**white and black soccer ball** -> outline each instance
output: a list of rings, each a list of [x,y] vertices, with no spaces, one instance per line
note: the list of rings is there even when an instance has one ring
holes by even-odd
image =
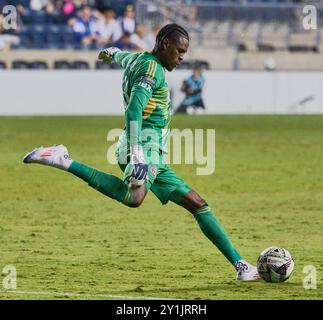
[[[262,252],[259,256],[257,262],[257,266],[258,272],[261,278],[268,282],[276,282],[274,283],[286,281],[290,276],[294,268],[294,262],[293,258],[289,252],[289,251],[283,248],[277,247],[269,247]]]

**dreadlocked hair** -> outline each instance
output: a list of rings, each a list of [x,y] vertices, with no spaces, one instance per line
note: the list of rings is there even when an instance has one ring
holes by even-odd
[[[157,35],[156,40],[157,47],[158,46],[160,46],[165,38],[174,40],[178,40],[178,39],[183,37],[189,41],[189,37],[188,33],[184,28],[177,24],[173,23],[174,24],[168,24],[161,28]]]

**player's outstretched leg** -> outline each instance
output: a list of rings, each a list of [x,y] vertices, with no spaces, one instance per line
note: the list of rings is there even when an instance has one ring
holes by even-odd
[[[45,148],[43,147],[37,148],[30,152],[23,158],[23,162],[28,164],[31,163],[37,163],[57,168],[71,173],[88,183],[89,185],[105,195],[122,203],[130,207],[138,207],[142,202],[147,192],[146,188],[143,186],[134,190],[129,189],[123,181],[115,176],[95,169],[71,159],[69,156],[67,148],[63,145],[53,145],[55,146]]]
[[[171,194],[170,200],[184,207],[193,214],[200,228],[207,238],[213,242],[213,243],[231,263],[237,271],[237,280],[251,281],[259,279],[259,275],[256,267],[245,261],[234,247],[228,235],[221,224],[213,214],[207,203],[194,191],[191,190],[183,196],[180,191],[176,191]]]

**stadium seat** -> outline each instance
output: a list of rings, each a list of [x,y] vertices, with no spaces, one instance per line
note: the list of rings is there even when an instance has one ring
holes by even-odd
[[[241,42],[238,42],[236,45],[238,51],[240,52],[244,52],[248,51],[248,49],[245,43]]]
[[[30,13],[29,20],[31,24],[36,24],[40,25],[41,24],[45,24],[47,20],[45,11],[40,10],[38,11],[33,11],[33,9]]]
[[[96,61],[95,65],[95,69],[100,70],[102,70],[111,69],[109,64],[105,63],[101,61]]]
[[[46,34],[46,27],[43,25],[42,25],[38,24],[40,25],[35,25],[31,27],[31,37],[32,47],[36,49],[43,49],[47,47]]]
[[[0,69],[6,69],[7,67],[6,62],[4,61],[0,61]]]
[[[75,37],[73,29],[69,26],[61,25],[60,27],[60,31],[62,42],[62,47],[65,49],[76,49],[78,48],[78,44]]]
[[[30,63],[24,60],[14,60],[12,63],[12,69],[30,69]]]
[[[269,44],[262,43],[258,43],[257,46],[258,51],[263,52],[271,52],[275,51],[275,47],[273,45]]]
[[[90,69],[90,66],[88,62],[87,61],[77,60],[72,63],[72,68],[75,69]]]
[[[50,49],[59,49],[63,48],[63,39],[60,26],[51,24],[47,26],[46,35],[47,47]]]
[[[48,69],[48,65],[47,62],[38,60],[30,62],[30,68],[33,69]]]
[[[292,52],[317,52],[319,51],[317,47],[316,46],[300,45],[289,45],[288,48],[289,51]]]
[[[66,60],[58,60],[54,62],[54,69],[73,69],[73,64],[70,62]]]
[[[22,26],[19,34],[21,42],[19,47],[22,48],[30,48],[32,45],[32,31],[30,26]]]

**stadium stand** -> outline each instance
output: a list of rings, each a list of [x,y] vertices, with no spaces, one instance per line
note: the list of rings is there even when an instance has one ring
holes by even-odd
[[[307,3],[303,1],[280,0],[262,1],[253,0],[247,1],[185,1],[137,0],[137,19],[139,23],[154,24],[174,21],[187,26],[190,32],[191,40],[191,56],[203,58],[210,62],[211,68],[222,69],[267,69],[266,65],[268,58],[280,62],[275,65],[281,70],[322,70],[323,48],[322,44],[323,32],[319,28],[311,30],[305,30],[303,22],[304,17],[303,8]],[[310,4],[315,6],[317,13],[317,26],[321,26],[323,22],[323,6],[322,1],[315,1]],[[262,62],[256,65],[252,62],[251,57]],[[304,53],[308,53],[308,59],[301,60],[300,57],[304,58]],[[230,56],[229,67],[227,56]],[[222,52],[222,56],[217,53]]]
[[[41,58],[46,60],[47,68],[84,69],[115,69],[116,65],[106,66],[96,61],[96,54],[92,55],[92,62],[85,58],[84,64],[72,62],[82,59],[81,55],[86,55],[88,51],[96,52],[103,47],[122,44],[122,33],[129,35],[129,47],[137,51],[151,49],[156,33],[161,25],[171,22],[176,22],[185,26],[190,32],[191,44],[187,62],[181,65],[181,68],[191,68],[197,58],[204,60],[207,68],[227,69],[253,68],[253,63],[249,67],[248,61],[242,61],[247,56],[261,57],[269,52],[274,60],[285,61],[285,52],[289,53],[291,61],[297,59],[296,54],[307,54],[311,57],[316,54],[323,58],[323,30],[304,30],[302,22],[303,17],[302,9],[306,3],[301,1],[283,0],[232,0],[228,1],[178,0],[85,0],[81,1],[71,0],[66,1],[16,0],[12,1],[0,0],[0,9],[7,4],[15,4],[18,13],[17,22],[19,27],[15,30],[5,30],[1,25],[1,14],[0,18],[0,50],[24,51],[27,62]],[[317,25],[323,25],[323,4],[319,1],[314,1],[317,11]],[[59,60],[64,60],[64,54],[60,54],[55,64],[53,60],[51,52],[68,51],[68,58],[65,64]],[[7,66],[13,66],[12,59],[4,53],[4,60]],[[304,69],[309,68],[307,63],[303,65],[294,64],[297,68]],[[278,65],[283,69],[289,69],[292,63]],[[321,68],[321,64],[314,62],[310,69]],[[40,52],[40,56],[36,57],[29,51]]]

